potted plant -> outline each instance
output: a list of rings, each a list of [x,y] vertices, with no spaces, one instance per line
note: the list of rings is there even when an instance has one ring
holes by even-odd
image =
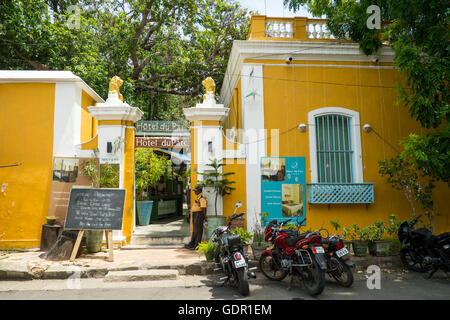
[[[391,214],[388,219],[389,223],[385,225],[385,230],[387,233],[390,239],[389,250],[390,255],[399,255],[399,254],[401,247],[401,242],[399,241],[397,236],[399,228],[403,221],[397,221],[396,215],[395,214]]]
[[[150,149],[141,148],[136,150],[135,157],[135,172],[136,204],[138,225],[147,225],[149,224],[153,207],[153,201],[145,200],[145,193],[151,185],[156,190],[156,185],[162,176],[166,173],[168,160],[159,157]]]
[[[54,225],[56,223],[57,219],[57,217],[55,216],[47,216],[46,221],[47,219],[47,224],[50,225]]]
[[[199,243],[195,249],[198,253],[200,257],[201,254],[204,254],[206,258],[207,261],[213,261],[214,257],[214,253],[216,246],[216,244],[209,241],[204,241]]]
[[[362,229],[356,224],[355,224],[351,227],[350,232],[351,236],[353,239],[352,243],[354,255],[359,257],[363,257],[366,256],[368,245],[367,239],[368,231],[367,227],[362,228]]]
[[[343,241],[345,246],[350,250],[351,250],[351,248],[354,240],[355,242],[356,238],[356,235],[353,227],[344,227],[342,230]]]
[[[264,225],[268,222],[268,218],[269,214],[265,212],[261,212],[260,215],[261,219],[261,223],[260,223],[256,220],[253,236],[253,240],[251,245],[253,256],[254,261],[258,261],[262,252],[267,249],[267,248],[269,244],[265,241]]]
[[[221,225],[225,225],[226,217],[222,215],[218,217],[217,206],[217,202],[219,195],[223,197],[223,196],[231,194],[232,191],[236,189],[230,186],[236,182],[227,179],[227,177],[234,174],[234,172],[223,173],[221,169],[226,165],[221,163],[216,159],[212,159],[210,163],[206,165],[213,169],[199,174],[204,178],[196,183],[204,188],[207,187],[213,188],[215,195],[214,209],[215,215],[213,216],[207,216],[207,234],[210,235],[214,229]]]
[[[382,242],[382,238],[384,231],[383,222],[379,221],[376,221],[376,222],[366,227],[367,231],[367,236],[369,253],[372,255],[376,255],[377,251],[378,243]],[[380,246],[380,251],[381,249],[384,246]]]
[[[252,234],[241,227],[238,227],[231,231],[232,234],[236,234],[240,236],[241,241],[243,245],[244,253],[247,254],[248,254],[248,246],[253,236]]]
[[[119,170],[115,170],[117,169],[111,165],[106,164],[102,165],[102,170],[99,170],[99,163],[97,159],[90,159],[83,162],[81,166],[82,171],[85,176],[89,177],[94,188],[118,187],[119,181]],[[103,236],[104,233],[103,230],[85,230],[86,246],[88,253],[95,253],[100,252],[102,248]]]

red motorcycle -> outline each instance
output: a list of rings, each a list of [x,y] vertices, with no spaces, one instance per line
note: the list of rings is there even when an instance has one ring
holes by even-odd
[[[288,274],[291,275],[290,288],[294,277],[298,277],[304,284],[309,294],[314,296],[319,294],[323,291],[325,284],[325,273],[327,269],[327,261],[325,255],[325,251],[321,244],[322,238],[319,233],[313,232],[300,233],[296,230],[292,229],[283,230],[283,226],[293,219],[289,219],[279,223],[273,219],[267,226],[265,230],[265,240],[274,244],[273,248],[262,253],[259,262],[259,267],[262,273],[269,279],[279,281],[283,280]]]

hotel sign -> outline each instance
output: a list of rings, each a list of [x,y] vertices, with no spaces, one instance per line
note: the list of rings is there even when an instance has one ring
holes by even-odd
[[[138,148],[190,148],[190,138],[172,137],[135,137],[135,147]]]
[[[137,132],[148,133],[163,132],[170,133],[174,131],[186,131],[188,130],[184,122],[178,121],[139,121],[135,124]]]

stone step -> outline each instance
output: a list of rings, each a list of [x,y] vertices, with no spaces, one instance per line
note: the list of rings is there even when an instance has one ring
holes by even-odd
[[[144,281],[167,280],[176,280],[179,278],[179,274],[178,270],[172,269],[151,269],[149,270],[143,270],[121,271],[111,271],[106,274],[104,281],[109,282],[137,281]]]
[[[130,244],[133,245],[181,245],[186,244],[190,241],[190,237],[188,236],[169,236],[171,237],[163,236],[133,236],[131,239]]]
[[[121,250],[132,250],[151,249],[182,249],[184,248],[184,244],[136,244],[132,244],[121,247]]]

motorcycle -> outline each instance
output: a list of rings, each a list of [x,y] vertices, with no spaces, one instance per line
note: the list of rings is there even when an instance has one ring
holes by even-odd
[[[230,233],[229,229],[232,221],[244,215],[244,213],[236,214],[237,209],[243,205],[240,201],[236,203],[234,214],[229,219],[228,226],[220,226],[215,229],[211,235],[212,242],[217,244],[214,254],[215,263],[219,267],[214,270],[216,271],[220,270],[225,273],[225,277],[220,278],[221,281],[224,280],[223,286],[228,283],[238,288],[239,292],[244,296],[249,296],[249,286],[248,279],[257,277],[251,270],[257,269],[253,268],[248,269],[248,256],[244,254],[243,246],[239,235]]]
[[[294,277],[300,278],[305,286],[309,294],[313,296],[320,294],[323,290],[325,285],[325,272],[327,269],[327,262],[325,256],[325,251],[321,244],[322,239],[319,233],[309,232],[301,234],[296,230],[292,229],[283,230],[283,226],[293,219],[286,220],[280,223],[275,219],[270,222],[265,229],[265,240],[274,245],[272,249],[263,251],[259,261],[259,267],[262,273],[268,278],[272,280],[281,281],[289,274],[291,278],[289,289],[291,288]]]
[[[338,284],[344,287],[349,287],[353,284],[354,280],[353,274],[351,269],[355,264],[350,260],[349,251],[345,246],[340,236],[338,235],[332,235],[334,236],[323,238],[322,241],[322,245],[325,251],[325,256],[327,260],[327,274],[334,278]]]
[[[425,228],[414,229],[415,224],[416,224],[421,216],[420,214],[419,216],[411,220],[408,224],[407,220],[401,224],[398,231],[398,238],[402,244],[402,248],[400,252],[400,258],[405,268],[412,271],[424,273],[424,272],[431,271],[428,278],[431,278],[436,271],[441,269],[445,272],[450,272],[450,231],[437,236],[433,235],[432,232]]]

